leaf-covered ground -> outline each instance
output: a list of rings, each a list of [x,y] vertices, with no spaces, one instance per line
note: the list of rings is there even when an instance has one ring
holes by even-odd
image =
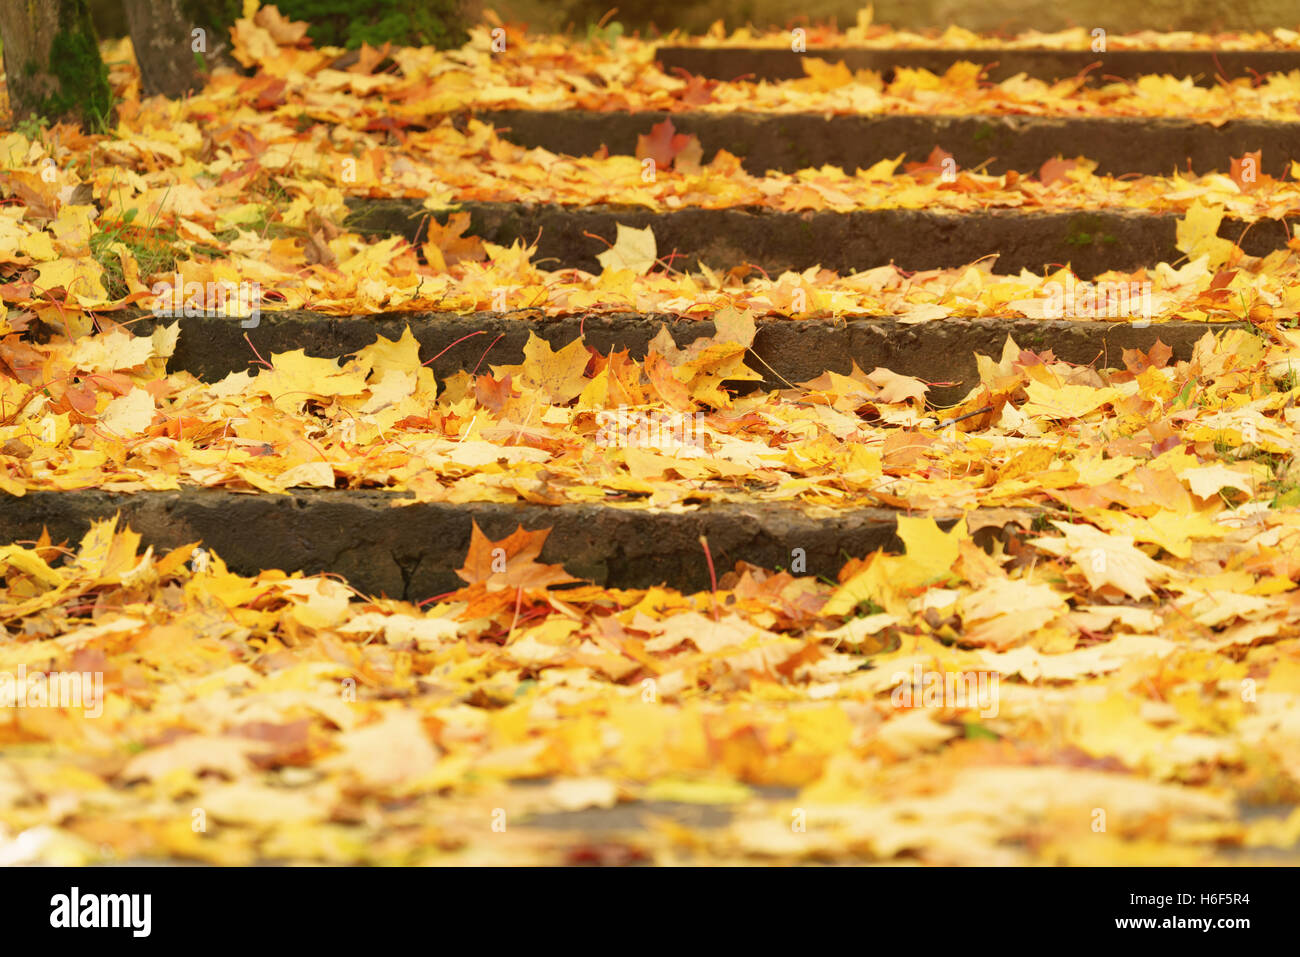
[[[956,50],[1017,49],[1069,51],[1089,50],[1095,38],[1090,30],[1078,27],[1047,33],[1031,29],[1017,34],[982,35],[953,24],[921,32],[893,28],[890,24],[874,22],[874,4],[860,9],[854,24],[842,30],[816,25],[803,27],[809,48],[926,49]],[[1188,31],[1120,33],[1108,31],[1106,38],[1108,50],[1300,50],[1300,32],[1280,26],[1270,31],[1202,33]],[[677,46],[791,48],[790,30],[759,30],[749,26],[728,32],[720,21],[700,36],[673,31],[663,42]]]
[[[97,524],[82,541],[0,545],[0,862],[125,861],[432,863],[848,862],[1150,864],[1297,862],[1300,815],[1300,475],[1293,464],[1300,426],[1300,260],[1291,246],[1257,259],[1216,234],[1222,218],[1280,217],[1295,207],[1297,183],[1263,176],[1094,177],[1085,159],[997,177],[964,171],[948,182],[934,165],[751,176],[727,153],[702,165],[698,145],[664,127],[644,131],[660,175],[646,184],[639,157],[567,157],[511,145],[463,108],[990,111],[1296,118],[1296,76],[1203,89],[1164,77],[1093,88],[1018,80],[983,88],[969,69],[881,80],[812,66],[807,81],[702,85],[657,72],[649,45],[625,38],[589,43],[512,34],[508,55],[492,56],[485,28],[462,51],[365,50],[347,67],[266,7],[236,25],[235,50],[254,75],[222,72],[186,103],[141,102],[127,49],[113,51],[121,124],[110,133],[23,129],[1,135],[0,491],[222,487],[267,496],[307,487],[409,490],[413,501],[575,503],[680,511],[715,502],[781,502],[818,517],[868,505],[898,508],[900,550],[848,557],[836,581],[804,575],[793,540],[789,569],[713,568],[717,586],[698,594],[596,587],[540,560],[544,529],[492,541],[476,529],[455,590],[415,604],[359,594],[334,576],[235,575],[202,542],[160,554],[118,522]],[[743,361],[758,317],[872,314],[936,323],[951,317],[1042,316],[1045,284],[1067,273],[999,275],[993,263],[911,274],[890,266],[846,276],[673,270],[649,233],[621,229],[598,274],[540,269],[522,244],[508,250],[466,235],[463,215],[421,244],[356,234],[345,227],[345,196],[424,197],[430,210],[466,200],[774,208],[1081,209],[1112,206],[1179,214],[1180,260],[1123,277],[1153,283],[1153,320],[1244,320],[1250,327],[1205,335],[1185,360],[1162,345],[1125,352],[1112,369],[1061,362],[1043,345],[1013,342],[979,361],[979,384],[952,409],[926,402],[931,384],[878,367],[742,394],[724,384],[759,378]],[[184,322],[135,335],[131,320],[177,270],[185,281],[258,281],[264,310],[287,306],[345,315],[390,310],[495,310],[503,287],[511,310],[669,312],[715,320],[717,334],[680,349],[662,332],[644,359],[530,339],[522,364],[495,362],[487,335],[479,368],[438,381],[410,333],[336,358],[249,352],[250,369],[209,383],[168,367]],[[40,707],[50,672],[102,675],[96,708]],[[1294,33],[1270,38],[1133,38],[1148,47],[1295,46]],[[912,41],[867,25],[822,44]]]
[[[262,14],[239,23],[235,47],[258,72],[250,78],[219,70],[205,91],[180,103],[138,99],[138,74],[126,51],[112,53],[120,123],[112,135],[84,135],[71,129],[11,132],[0,141],[0,258],[0,297],[71,333],[88,331],[83,310],[154,306],[157,281],[259,283],[264,305],[348,314],[397,309],[499,309],[502,289],[509,310],[575,311],[593,308],[706,315],[732,302],[798,316],[859,314],[900,315],[919,322],[950,316],[1040,316],[1046,282],[1061,282],[1066,274],[1002,276],[991,258],[968,268],[907,273],[890,265],[843,277],[816,269],[769,278],[750,268],[685,275],[673,268],[671,249],[634,257],[599,276],[532,263],[528,248],[503,249],[466,236],[456,220],[417,248],[400,239],[361,236],[346,229],[345,197],[421,197],[431,212],[467,200],[636,205],[657,209],[746,206],[795,211],[873,209],[1067,211],[1114,207],[1183,214],[1178,243],[1188,261],[1100,278],[1152,284],[1152,319],[1287,319],[1296,317],[1298,262],[1289,248],[1258,260],[1215,238],[1222,219],[1284,218],[1300,201],[1294,171],[1280,181],[1258,169],[1246,176],[1238,156],[1223,173],[1161,177],[1097,177],[1085,156],[995,177],[965,170],[944,177],[940,149],[923,165],[887,159],[859,172],[829,167],[755,177],[724,150],[703,165],[699,143],[665,125],[646,128],[637,156],[567,157],[505,142],[490,128],[491,90],[536,91],[535,74],[574,88],[547,50],[563,50],[576,76],[633,70],[675,90],[685,81],[657,73],[649,45],[620,39],[615,47],[519,36],[504,54],[492,54],[486,29],[461,51],[365,51],[347,70],[329,68],[343,53],[298,47],[301,32]],[[1274,108],[1255,101],[1272,84],[1289,91],[1276,108],[1284,120],[1297,117],[1294,76],[1274,74],[1258,85],[1150,89],[1138,98],[1161,116],[1176,112],[1179,97],[1225,96],[1223,117],[1272,117]],[[467,101],[431,105],[408,87],[419,85],[445,93],[462,78]],[[754,84],[739,83],[717,105],[727,111],[760,103]],[[985,92],[972,67],[950,93],[961,104]],[[871,91],[867,81],[844,76],[835,90]],[[598,89],[602,98],[634,81],[610,79]],[[804,108],[822,112],[834,106],[808,93]],[[489,110],[464,122],[448,114],[469,107]],[[804,80],[762,85],[796,94]],[[634,283],[628,274],[649,272],[657,257],[666,267]],[[646,182],[644,158],[659,164],[653,182]],[[922,96],[917,111],[948,109]],[[1124,112],[1108,99],[1098,107],[1107,116]],[[603,100],[600,109],[620,109],[630,104]],[[414,128],[399,112],[412,109]],[[708,106],[687,99],[685,110]]]
[[[716,315],[719,333],[679,350],[662,329],[645,361],[598,353],[578,340],[558,350],[534,336],[522,364],[457,375],[438,386],[409,330],[396,342],[381,337],[345,362],[285,352],[214,383],[156,371],[176,342],[177,324],[146,337],[113,330],[69,344],[0,344],[0,361],[18,374],[0,379],[0,405],[10,412],[0,424],[0,489],[18,496],[31,489],[163,490],[189,485],[278,493],[294,487],[381,487],[414,491],[415,500],[457,502],[613,503],[633,507],[680,507],[714,501],[788,501],[810,506],[965,510],[979,506],[1054,506],[1099,512],[1096,521],[1184,553],[1187,535],[1224,533],[1212,520],[1243,506],[1300,505],[1300,476],[1291,465],[1300,427],[1300,334],[1279,329],[1276,345],[1244,329],[1203,337],[1190,362],[1172,361],[1167,347],[1125,353],[1123,369],[1101,372],[1021,349],[1009,338],[1001,357],[980,357],[981,385],[955,408],[929,409],[925,382],[882,369],[826,374],[799,387],[737,395],[722,385],[759,378],[742,360],[755,331],[752,318],[734,310]],[[1169,513],[1151,525],[1137,515]]]
[[[350,124],[426,124],[430,115],[468,109],[704,110],[839,113],[953,114],[996,113],[1056,115],[1173,116],[1222,123],[1234,116],[1292,119],[1300,93],[1300,74],[1285,74],[1198,88],[1191,79],[1155,75],[1090,87],[1085,76],[1051,83],[1020,75],[1000,83],[982,84],[978,65],[958,62],[941,77],[928,71],[899,67],[890,83],[873,71],[853,71],[815,56],[803,57],[806,79],[782,82],[724,82],[666,74],[654,64],[655,43],[626,37],[582,43],[570,37],[531,36],[518,24],[506,29],[506,50],[493,52],[489,26],[471,31],[471,42],[459,50],[408,49],[389,51],[401,75],[374,74],[383,54],[377,50],[340,62],[343,51],[306,49],[302,31],[267,16],[236,25],[235,56],[246,66],[257,66],[264,76],[245,89],[289,102],[301,92],[303,107],[313,116]],[[1243,40],[1238,48],[1294,49],[1300,46],[1293,31],[1278,31],[1280,36]],[[214,80],[212,95],[230,97],[242,80],[230,76]]]
[[[1200,523],[1169,552],[1081,521],[1053,522],[986,554],[961,523],[945,534],[927,517],[900,521],[906,552],[849,563],[839,584],[745,567],[725,575],[712,593],[565,587],[564,569],[535,562],[546,532],[519,532],[497,543],[477,534],[461,572],[466,587],[420,606],[358,597],[339,581],[266,572],[251,580],[228,572],[217,556],[140,551],[138,536],[102,523],[71,553],[44,543],[0,549],[4,668],[103,673],[102,712],[25,707],[5,726],[0,818],[12,836],[8,857],[74,862],[177,857],[224,863],[283,860],[381,863],[796,860],[919,861],[930,863],[1198,863],[1294,859],[1300,669],[1294,579],[1300,520],[1292,510],[1245,507],[1218,517],[1174,515],[1179,527]],[[917,674],[997,676],[960,705],[896,696]],[[610,829],[597,813],[621,803],[633,811]],[[555,818],[585,810],[584,830],[555,829]],[[691,827],[691,806],[713,810]]]
[[[236,50],[259,71],[250,77],[219,70],[205,91],[180,103],[139,99],[137,71],[125,50],[112,54],[120,123],[112,134],[86,135],[69,128],[14,131],[0,139],[0,268],[0,298],[71,334],[89,331],[85,310],[152,308],[158,281],[260,283],[263,308],[307,308],[339,315],[397,309],[483,311],[502,307],[557,312],[602,309],[706,315],[731,303],[798,316],[865,314],[903,316],[910,321],[1015,315],[1041,318],[1046,283],[1063,281],[1069,273],[1001,275],[993,258],[965,268],[908,273],[889,265],[842,277],[817,268],[770,278],[749,267],[687,275],[672,267],[672,251],[643,246],[598,276],[532,262],[531,247],[502,248],[463,235],[467,219],[431,228],[428,243],[360,235],[347,229],[345,198],[418,197],[432,212],[467,200],[636,205],[657,209],[751,206],[789,211],[875,209],[1069,211],[1113,207],[1182,214],[1177,238],[1188,260],[1100,278],[1151,284],[1151,319],[1294,319],[1300,302],[1294,249],[1252,258],[1216,235],[1223,219],[1283,218],[1300,203],[1295,171],[1280,181],[1238,156],[1223,173],[1119,178],[1094,175],[1086,157],[1051,161],[1042,168],[992,176],[964,170],[945,176],[941,149],[922,164],[885,160],[857,172],[829,167],[755,177],[724,149],[704,164],[697,139],[674,134],[671,122],[647,128],[635,156],[564,156],[507,143],[490,127],[491,90],[536,91],[535,72],[571,90],[579,85],[547,51],[564,50],[575,76],[635,70],[636,79],[602,81],[599,96],[650,80],[675,91],[684,81],[657,72],[648,45],[622,39],[614,46],[519,38],[504,54],[492,54],[486,29],[461,51],[369,50],[344,70],[329,68],[343,53],[302,48],[301,32],[265,12],[236,29]],[[1257,85],[1150,89],[1137,97],[1162,116],[1175,112],[1179,97],[1225,96],[1223,116],[1297,117],[1294,76],[1274,75]],[[926,79],[964,104],[988,92],[969,63],[963,81]],[[762,102],[753,84],[718,84],[719,109],[754,108]],[[837,90],[871,92],[869,79],[848,76],[799,107],[823,112],[835,108],[824,97]],[[455,89],[462,79],[468,100],[430,104],[411,88]],[[1276,108],[1257,101],[1272,84],[1288,91]],[[804,80],[762,85],[797,95]],[[918,92],[917,111],[948,109]],[[463,122],[452,113],[469,107],[488,110]],[[663,105],[602,101],[600,109]],[[1097,108],[1109,116],[1125,112],[1107,99]],[[652,183],[644,177],[646,157],[658,163]],[[200,307],[219,307],[205,291]],[[687,98],[685,110],[708,106]]]

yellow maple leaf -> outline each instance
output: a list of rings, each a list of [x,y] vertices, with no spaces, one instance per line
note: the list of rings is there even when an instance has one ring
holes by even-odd
[[[642,229],[635,229],[617,223],[616,242],[607,250],[598,254],[597,258],[604,270],[629,270],[638,275],[644,275],[652,268],[657,258],[657,245],[652,228],[648,226]]]
[[[995,578],[959,599],[958,607],[964,626],[963,640],[973,644],[1000,649],[1012,647],[1048,624],[1068,609],[1065,597],[1048,584],[1021,579],[1013,580]]]
[[[915,587],[947,577],[959,554],[960,541],[968,536],[964,519],[959,521],[947,532],[943,531],[932,518],[900,516],[897,521],[898,535],[905,545],[905,555],[895,567],[895,574],[902,587]]]
[[[254,389],[271,397],[277,409],[285,412],[300,413],[308,400],[314,397],[351,396],[366,391],[365,374],[359,369],[340,370],[336,360],[305,356],[305,350],[300,349],[273,355],[271,359],[272,369],[261,372],[254,382]]]
[[[145,390],[137,387],[110,402],[99,418],[99,426],[120,437],[126,437],[138,435],[151,424],[155,409],[153,397]]]
[[[590,354],[581,339],[577,339],[558,350],[553,349],[549,342],[530,331],[529,339],[524,348],[525,363],[521,366],[504,371],[517,371],[520,381],[544,392],[551,403],[558,404],[566,403],[581,394],[590,381],[583,375],[590,360]],[[498,367],[493,367],[494,374],[498,373]]]
[[[946,578],[959,554],[961,541],[968,537],[964,519],[957,522],[951,530],[944,532],[931,517],[915,518],[900,515],[898,522],[898,534],[906,549],[904,556],[875,555],[868,566],[840,585],[823,609],[823,613],[831,616],[846,614],[865,601],[875,602],[894,614],[903,614],[902,592]]]
[[[1057,419],[1081,418],[1101,407],[1120,398],[1121,394],[1114,388],[1096,388],[1080,385],[1051,386],[1038,381],[1032,381],[1024,388],[1029,401],[1019,410],[1025,415]]]
[[[1224,214],[1223,208],[1206,206],[1198,198],[1188,209],[1185,215],[1176,222],[1176,247],[1194,261],[1202,256],[1207,256],[1209,267],[1216,268],[1229,260],[1236,248],[1232,241],[1217,236]]]
[[[913,399],[923,404],[925,394],[928,390],[928,386],[917,378],[901,375],[881,367],[878,367],[866,377],[868,381],[880,388],[880,392],[876,396],[876,400],[887,403],[903,403]]]
[[[1196,496],[1202,499],[1207,499],[1218,495],[1222,488],[1233,488],[1251,495],[1267,478],[1267,474],[1253,477],[1227,465],[1220,463],[1211,465],[1194,467],[1183,469],[1178,472],[1179,478],[1184,481]]]
[[[1065,535],[1064,542],[1053,539],[1035,539],[1034,545],[1058,554],[1067,555],[1082,572],[1093,590],[1111,585],[1137,600],[1154,594],[1147,583],[1165,581],[1172,575],[1172,570],[1152,559],[1135,547],[1133,538],[1129,536],[1109,535],[1092,526],[1055,521],[1051,523]]]
[[[37,266],[38,278],[33,284],[33,288],[43,293],[47,293],[57,288],[63,288],[69,296],[78,295],[91,302],[102,302],[109,299],[102,283],[103,267],[91,257],[70,258],[64,257],[41,263]]]

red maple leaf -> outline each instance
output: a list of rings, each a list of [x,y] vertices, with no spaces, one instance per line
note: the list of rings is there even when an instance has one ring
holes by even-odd
[[[669,168],[678,153],[688,145],[692,138],[684,134],[677,134],[669,117],[660,123],[653,126],[649,135],[638,135],[636,154],[638,160],[652,158],[659,169]]]

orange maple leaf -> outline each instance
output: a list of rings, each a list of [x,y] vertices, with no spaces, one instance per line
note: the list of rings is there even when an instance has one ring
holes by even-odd
[[[673,408],[682,411],[693,411],[696,404],[691,396],[689,387],[674,376],[671,364],[659,352],[652,350],[647,354],[644,364],[646,374],[660,398]]]
[[[719,84],[717,80],[710,80],[694,75],[686,75],[687,87],[681,92],[682,102],[694,107],[704,106],[715,101],[714,90]]]
[[[905,164],[905,171],[912,174],[932,172],[939,173],[943,172],[945,160],[953,160],[953,155],[936,145],[925,161],[920,163],[912,162]],[[955,162],[951,168],[956,169]]]
[[[480,237],[463,235],[470,224],[470,215],[465,212],[451,214],[445,225],[431,219],[428,223],[425,249],[426,257],[432,261],[437,258],[432,252],[436,249],[441,255],[443,269],[464,261],[476,262],[486,260],[487,254]]]
[[[455,573],[469,584],[484,583],[490,591],[508,588],[547,588],[553,585],[580,581],[567,574],[562,565],[543,564],[536,561],[551,530],[526,531],[521,525],[507,538],[495,542],[489,539],[473,520],[471,540],[464,566]]]
[[[638,135],[636,157],[639,161],[648,157],[654,160],[657,168],[663,169],[670,167],[677,155],[697,137],[676,133],[670,117],[652,127],[650,135]]]
[[[1257,150],[1245,153],[1241,158],[1230,158],[1230,176],[1242,190],[1254,189],[1258,184],[1259,178],[1262,174],[1261,166],[1262,162],[1262,150]]]
[[[1059,180],[1065,180],[1070,171],[1077,168],[1079,164],[1076,160],[1066,160],[1059,157],[1047,161],[1040,167],[1039,174],[1040,181],[1045,187]]]

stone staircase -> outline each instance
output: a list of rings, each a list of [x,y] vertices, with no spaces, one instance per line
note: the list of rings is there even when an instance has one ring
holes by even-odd
[[[1083,76],[1091,83],[1102,83],[1115,79],[1133,80],[1145,75],[1168,75],[1191,78],[1200,85],[1211,86],[1220,79],[1245,78],[1300,68],[1300,53],[1287,50],[1167,50],[1111,49],[1105,51],[1020,48],[984,49],[922,48],[835,48],[797,52],[791,49],[749,46],[716,46],[684,45],[661,45],[655,54],[666,73],[681,72],[723,81],[746,77],[757,80],[801,79],[805,74],[801,60],[811,55],[831,62],[842,61],[851,70],[871,70],[881,73],[888,83],[898,68],[921,69],[940,74],[962,60],[980,65],[991,82],[998,82],[1022,74],[1051,82]]]
[[[343,574],[360,591],[417,600],[453,587],[475,521],[494,539],[522,526],[554,529],[540,558],[601,584],[633,587],[664,583],[689,591],[709,587],[710,571],[699,539],[706,538],[719,568],[741,560],[769,567],[785,565],[793,542],[807,551],[807,572],[834,577],[845,558],[895,543],[893,510],[854,507],[815,517],[792,505],[709,505],[672,513],[607,505],[393,504],[404,494],[371,490],[293,491],[280,496],[191,489],[178,492],[40,492],[0,500],[0,539],[34,540],[45,527],[56,540],[78,538],[92,521],[120,511],[148,543],[164,549],[200,539],[242,574],[266,568]],[[892,263],[908,270],[958,267],[997,253],[999,271],[1043,271],[1069,261],[1082,277],[1176,260],[1174,215],[1116,209],[955,214],[918,210],[786,213],[749,208],[673,210],[468,202],[470,233],[499,244],[541,236],[538,257],[597,272],[598,235],[612,239],[616,224],[652,228],[660,247],[716,269],[751,264],[773,273],[819,265],[842,273]],[[1086,154],[1102,172],[1163,174],[1175,169],[1226,170],[1231,157],[1262,148],[1263,171],[1282,175],[1300,138],[1300,123],[1238,119],[1219,125],[1184,120],[1119,117],[819,115],[813,114],[671,113],[678,131],[699,136],[706,158],[725,148],[753,172],[831,165],[852,170],[901,153],[918,162],[940,145],[964,168],[1032,171],[1053,157]],[[882,367],[937,383],[928,398],[936,404],[954,403],[979,382],[973,354],[998,355],[1007,336],[1075,363],[1115,366],[1123,350],[1165,343],[1182,359],[1207,329],[1204,322],[1143,323],[992,318],[910,323],[889,315],[795,320],[779,316],[760,320],[748,363],[770,389],[849,369]],[[492,363],[519,363],[532,333],[558,348],[580,337],[601,352],[624,349],[639,358],[662,323],[680,346],[716,332],[711,320],[596,312],[556,318],[526,311],[504,313],[394,313],[360,317],[269,311],[251,330],[222,317],[182,317],[179,345],[170,363],[209,382],[247,367],[251,349],[264,356],[301,348],[312,356],[339,357],[410,328],[438,379],[476,368],[489,341]],[[608,150],[624,154],[667,113],[511,111],[482,114],[517,144],[571,154]],[[1071,75],[1098,60],[1094,55],[1024,51],[837,50],[826,54],[855,68],[927,67],[969,59],[1049,80]],[[1112,52],[1093,75],[1135,76],[1149,71],[1232,76],[1300,66],[1296,53]],[[664,66],[720,79],[745,74],[774,79],[792,75],[794,54],[776,50],[669,48],[660,51]],[[419,242],[428,216],[419,200],[353,200],[351,227]],[[1287,245],[1286,223],[1269,219],[1254,226],[1226,219],[1219,233],[1258,256]],[[166,321],[138,313],[124,317],[141,334]],[[1109,242],[1071,242],[1081,231]]]
[[[1281,177],[1294,149],[1294,123],[1270,119],[1228,118],[1219,126],[1179,117],[1012,115],[898,115],[708,112],[691,113],[498,110],[490,115],[502,136],[522,146],[585,156],[606,147],[612,154],[634,154],[637,138],[668,118],[680,133],[699,136],[706,162],[721,148],[741,158],[743,169],[758,175],[768,170],[790,172],[826,164],[850,170],[904,154],[909,161],[924,161],[936,145],[943,147],[962,169],[981,168],[991,173],[1032,172],[1054,157],[1085,155],[1096,162],[1099,174],[1166,174],[1175,169],[1204,172],[1227,170],[1229,159],[1262,149],[1261,171]]]

